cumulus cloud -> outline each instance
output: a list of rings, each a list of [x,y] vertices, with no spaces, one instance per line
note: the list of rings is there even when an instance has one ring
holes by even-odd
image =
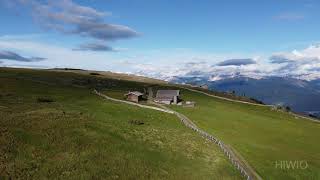
[[[316,45],[314,45],[302,50],[295,50],[291,52],[287,52],[279,53],[270,57],[271,61],[271,63],[276,63],[282,65],[272,73],[276,74],[278,76],[290,76],[302,79],[309,80],[320,78],[320,72],[318,67],[320,67],[320,46]]]
[[[81,51],[116,51],[116,50],[109,46],[105,45],[101,43],[95,42],[92,43],[82,44],[77,48],[76,48],[72,50]]]
[[[32,62],[45,60],[47,58],[35,57],[29,57],[31,58],[24,57],[16,53],[9,51],[0,51],[0,59],[6,60],[10,60],[26,62]]]
[[[290,52],[280,52],[276,53],[269,58],[271,63],[281,65],[277,69],[273,71],[273,75],[274,74],[278,76],[290,76],[302,79],[309,80],[320,78],[320,73],[319,69],[320,65],[320,45],[315,44],[301,50],[294,50]]]
[[[255,63],[257,62],[252,59],[228,59],[230,60],[226,60],[221,62],[216,65],[221,66],[239,66],[244,65],[257,64]]]
[[[49,0],[46,2],[35,0],[11,0],[10,3],[19,6],[24,6],[30,8],[33,18],[37,22],[42,26],[48,29],[53,30],[67,34],[74,34],[99,40],[104,41],[110,41],[122,39],[126,39],[138,36],[138,32],[124,25],[112,24],[104,22],[104,17],[111,15],[111,13],[105,12],[101,12],[95,9],[77,4],[70,0]]]
[[[280,55],[273,55],[269,58],[270,62],[270,63],[275,64],[290,63],[294,61],[290,59],[287,59],[289,58],[283,55],[279,54]]]
[[[268,58],[257,61],[254,61],[255,58],[249,59],[231,59],[218,63],[218,64],[213,61],[208,60],[205,62],[190,61],[186,63],[179,63],[168,66],[168,64],[164,65],[160,65],[140,66],[136,65],[137,72],[142,75],[169,80],[173,77],[190,77],[206,79],[210,81],[214,81],[226,78],[231,78],[239,76],[242,76],[259,79],[269,76],[288,77],[309,80],[320,79],[320,45],[313,45],[304,49],[298,50],[294,50],[290,52],[279,52],[272,55]]]
[[[313,45],[301,50],[294,50],[291,52],[279,52],[274,54],[269,58],[271,61],[271,62],[275,61],[275,63],[279,63],[290,62],[292,63],[298,61],[305,63],[309,63],[316,62],[320,59],[320,45]]]
[[[23,52],[29,54],[36,54],[41,57],[48,57],[47,61],[25,63],[21,62],[13,62],[20,65],[45,66],[50,68],[59,67],[69,67],[85,69],[104,70],[110,70],[120,72],[130,73],[167,80],[177,77],[191,77],[202,78],[213,81],[221,79],[242,76],[259,79],[268,76],[283,76],[308,80],[320,79],[320,45],[313,45],[306,48],[289,52],[278,52],[268,57],[257,59],[257,55],[248,55],[250,54],[228,56],[224,54],[203,54],[200,52],[193,52],[189,50],[184,51],[171,49],[136,52],[130,51],[125,51],[120,57],[118,53],[97,53],[74,51],[68,48],[61,47],[43,42],[37,42],[27,37],[24,41],[19,37],[19,39],[0,37],[0,49],[8,49],[14,52]],[[233,65],[217,65],[216,59],[237,59],[236,63],[225,63]],[[95,45],[83,45],[82,49],[93,49]],[[3,65],[8,66],[12,66],[12,61],[3,61]],[[249,57],[249,62],[244,62],[242,57]],[[22,55],[20,59],[27,59]],[[279,61],[273,63],[271,61]]]
[[[169,80],[175,77],[188,77],[206,79],[210,81],[220,80],[226,78],[232,78],[238,76],[244,76],[259,79],[269,75],[278,67],[274,66],[271,66],[267,64],[254,64],[250,66],[216,66],[209,63],[205,65],[205,64],[200,65],[196,64],[192,66],[189,64],[185,65],[181,64],[178,64],[170,66],[165,65],[161,66],[153,66],[151,65],[147,67],[145,66],[140,66],[136,65],[137,71],[140,75],[149,76],[155,78],[160,78],[165,80]]]

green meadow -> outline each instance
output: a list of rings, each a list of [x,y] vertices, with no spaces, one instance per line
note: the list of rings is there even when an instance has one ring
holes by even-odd
[[[131,90],[145,91],[148,87],[152,87],[154,91],[158,89],[176,89],[180,87],[140,77],[137,83],[133,77],[121,75],[105,74],[92,76],[87,72],[63,72],[15,69],[4,69],[0,70],[0,129],[1,136],[0,141],[0,176],[19,178],[29,177],[39,179],[47,178],[86,179],[102,178],[109,179],[242,179],[217,146],[208,142],[191,130],[183,126],[177,117],[169,114],[105,100],[92,94],[94,88],[114,98],[124,99],[124,94]],[[320,123],[313,122],[305,119],[297,118],[292,114],[286,112],[273,110],[269,107],[256,106],[223,100],[182,89],[182,100],[196,101],[196,105],[193,109],[180,106],[167,106],[190,118],[197,126],[220,139],[244,160],[264,179],[320,179]],[[289,167],[285,163],[299,163]],[[42,102],[42,98],[51,102]]]
[[[272,110],[270,107],[257,106],[223,100],[192,91],[181,89],[182,99],[186,101],[196,101],[196,108],[186,108],[179,106],[167,106],[187,116],[202,129],[217,137],[230,147],[240,156],[264,179],[320,179],[320,145],[319,141],[320,135],[320,123],[318,123],[301,118],[297,118],[293,114],[281,111]],[[123,94],[129,90],[126,86],[122,86],[122,90],[119,88],[115,90],[105,88],[104,93],[115,98],[124,99]],[[158,89],[177,89],[177,87],[166,85],[153,86],[154,92]],[[139,83],[140,88],[141,90],[145,87]]]
[[[102,99],[91,92],[94,87],[114,89],[125,86],[132,89],[138,83],[72,73],[0,68],[0,179],[121,179],[242,179],[240,175],[224,156],[217,146],[205,140],[191,130],[183,126],[174,115],[109,101]]]
[[[172,108],[192,119],[199,127],[216,136],[230,146],[248,162],[262,178],[267,179],[320,179],[320,145],[319,141],[320,135],[320,123],[313,122],[305,119],[297,118],[286,112],[272,110],[270,107],[263,107],[244,104],[222,100],[194,92],[182,90],[182,98],[185,100],[191,100],[197,103],[195,108],[185,108],[174,106]],[[285,162],[290,163],[300,162],[298,166],[287,168]]]

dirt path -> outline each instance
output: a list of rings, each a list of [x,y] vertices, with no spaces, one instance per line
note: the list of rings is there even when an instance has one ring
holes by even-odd
[[[174,114],[174,112],[173,111],[160,108],[144,105],[143,105],[136,103],[123,100],[119,100],[119,99],[112,98],[106,95],[101,93],[96,90],[94,90],[93,93],[106,99],[117,102],[124,103],[140,107],[144,108],[151,109],[164,112],[172,114]]]
[[[172,114],[175,114],[185,126],[193,130],[199,134],[206,139],[213,143],[218,145],[220,149],[224,152],[225,155],[236,169],[240,172],[242,176],[248,180],[257,179],[259,180],[262,179],[254,170],[244,159],[244,158],[238,155],[231,148],[215,137],[202,130],[195,125],[190,119],[182,114],[172,110],[165,106],[160,104],[154,103],[152,104],[154,104],[160,107],[160,108],[155,107],[151,106],[143,105],[127,101],[112,98],[99,92],[96,90],[92,91],[97,95],[109,100],[117,102],[124,103],[136,106],[143,108],[146,108],[164,112]]]

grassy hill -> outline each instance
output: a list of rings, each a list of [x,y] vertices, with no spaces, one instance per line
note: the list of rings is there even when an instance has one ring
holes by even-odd
[[[168,114],[104,100],[92,94],[91,91],[93,86],[107,86],[115,88],[127,85],[133,87],[137,83],[110,79],[97,82],[97,77],[79,74],[61,72],[39,71],[20,69],[8,69],[0,68],[0,179],[6,177],[26,179],[126,179],[173,179],[241,179],[240,174],[235,170],[216,146],[206,141],[191,130],[184,127],[174,115]]]
[[[320,132],[320,123],[318,123],[299,118],[295,118],[292,114],[280,111],[275,111],[268,107],[255,106],[225,101],[197,93],[188,91],[182,91],[183,99],[196,101],[198,105],[194,108],[190,108],[174,107],[174,109],[190,118],[200,127],[210,133],[214,134],[228,144],[245,158],[250,165],[253,166],[257,173],[266,179],[320,179],[320,146],[319,142]],[[276,167],[276,163],[280,163],[280,161],[300,161],[307,162],[308,168],[289,169]]]
[[[114,98],[123,99],[123,94],[130,90],[137,90],[142,91],[150,86],[155,89],[176,89],[177,87],[164,83],[159,83],[152,80],[136,82],[125,76],[114,78],[102,75],[93,75],[88,72],[39,71],[16,69],[0,69],[0,114],[1,149],[0,170],[2,176],[6,175],[38,178],[58,176],[62,178],[97,178],[97,177],[126,179],[133,176],[139,179],[240,179],[239,175],[216,146],[207,142],[198,135],[183,126],[175,116],[118,103],[103,100],[90,93],[93,88],[97,88],[104,93]],[[289,113],[271,110],[271,108],[238,103],[219,99],[183,89],[181,97],[185,100],[196,101],[196,108],[186,108],[174,106],[169,107],[187,116],[201,128],[214,135],[220,139],[246,160],[255,171],[264,179],[320,179],[320,145],[318,141],[320,134],[320,124],[295,117]],[[291,169],[275,167],[282,161],[303,161],[309,165],[306,169]],[[138,126],[133,119],[145,123]],[[55,102],[38,102],[48,99]]]
[[[135,75],[131,74],[118,73],[114,73],[109,71],[99,71],[85,70],[79,69],[61,68],[56,68],[54,69],[50,69],[50,71],[59,72],[70,72],[78,74],[87,75],[92,75],[97,77],[101,77],[110,79],[119,80],[131,81],[143,83],[164,84],[169,84],[165,81],[164,81],[156,79],[140,76]]]
[[[230,146],[236,152],[246,160],[262,178],[269,179],[320,179],[320,145],[317,140],[320,136],[320,123],[313,122],[305,119],[296,117],[292,114],[285,112],[272,110],[270,107],[257,106],[227,101],[212,97],[207,96],[203,94],[182,89],[182,99],[196,102],[196,108],[184,108],[180,106],[168,106],[171,108],[185,115],[195,122],[199,127],[214,135]],[[131,89],[123,85],[122,88],[115,89],[105,89],[104,94],[121,99],[126,91]],[[275,164],[284,163],[291,163],[300,162],[303,164],[303,168],[292,168],[280,167]],[[172,89],[177,87],[163,86],[154,86],[154,90],[161,88],[167,88]],[[307,162],[308,168],[303,169]],[[142,84],[139,89],[143,89]]]

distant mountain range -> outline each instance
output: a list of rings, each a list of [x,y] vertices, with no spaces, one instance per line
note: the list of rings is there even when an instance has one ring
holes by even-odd
[[[199,76],[191,77],[193,76],[183,77],[175,77],[171,78],[171,82],[186,84],[190,84],[197,85],[207,84],[211,90],[230,92],[234,91],[238,95],[251,97],[259,100],[267,104],[279,104],[289,106],[293,111],[300,112],[308,112],[314,115],[320,116],[320,79],[316,80],[309,81],[286,77],[265,77],[256,79],[238,75],[231,77],[219,77],[219,79],[213,77],[203,76]]]

